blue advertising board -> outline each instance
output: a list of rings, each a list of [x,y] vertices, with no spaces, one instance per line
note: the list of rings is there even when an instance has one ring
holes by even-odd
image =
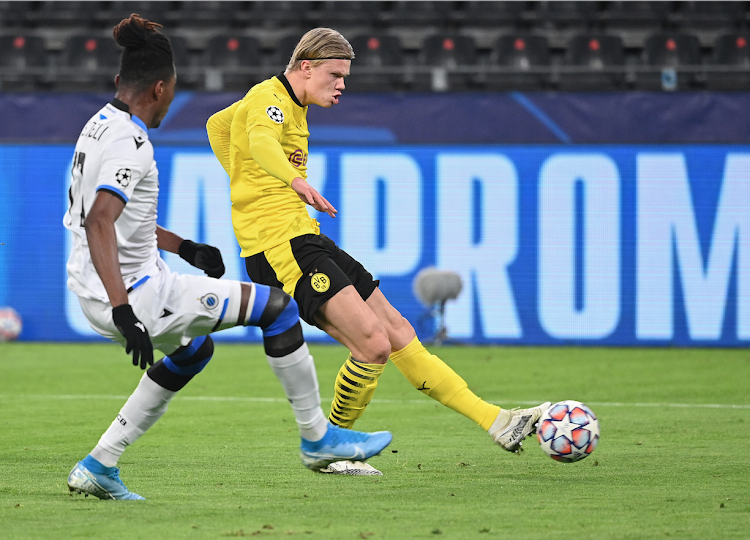
[[[446,320],[450,338],[470,343],[622,345],[745,346],[750,342],[750,145],[526,145],[421,146],[380,144],[376,146],[318,146],[309,155],[309,180],[340,210],[337,219],[317,215],[322,231],[364,264],[380,280],[383,292],[425,338],[434,333],[434,322],[412,292],[412,282],[418,271],[430,265],[460,273],[464,285],[461,296],[447,305]],[[75,296],[67,292],[65,269],[69,240],[61,221],[66,208],[72,145],[1,145],[0,160],[0,305],[12,305],[24,318],[23,340],[98,340],[82,316]],[[231,225],[228,179],[207,146],[157,146],[155,155],[160,173],[159,223],[181,235],[218,246],[227,261],[226,279],[247,279]],[[253,341],[261,339],[255,328],[239,328],[222,333],[227,340]],[[196,272],[176,256],[165,253],[165,260],[175,272]],[[320,331],[306,326],[308,339],[326,339]]]

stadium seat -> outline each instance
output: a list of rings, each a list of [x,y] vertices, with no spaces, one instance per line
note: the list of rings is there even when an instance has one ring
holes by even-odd
[[[97,26],[103,27],[109,29],[125,18],[129,17],[134,12],[147,19],[162,24],[167,22],[165,17],[171,2],[150,1],[146,0],[135,3],[127,0],[116,0],[108,2],[104,2],[104,7],[95,13],[96,22]]]
[[[30,90],[47,77],[41,73],[29,73],[28,68],[44,68],[49,64],[43,38],[20,35],[8,35],[0,37],[0,66],[3,70],[0,76],[0,89],[5,90]]]
[[[700,41],[695,35],[681,33],[665,33],[653,35],[647,39],[643,51],[643,66],[652,68],[673,69],[677,74],[676,88],[685,89],[693,87],[700,79],[695,69],[679,71],[685,67],[694,68],[701,65]],[[663,88],[662,79],[662,73],[658,72],[638,73],[637,84],[640,89],[654,90]]]
[[[429,26],[442,27],[447,25],[450,20],[453,7],[453,2],[445,1],[419,1],[404,0],[393,2],[392,9],[388,10],[387,9],[382,12],[382,20],[390,26],[399,27]]]
[[[336,27],[340,25],[361,25],[363,21],[367,21],[368,25],[373,27],[377,27],[380,21],[380,17],[383,10],[383,2],[374,0],[370,1],[332,1],[328,1],[320,2],[320,6],[309,13],[308,17],[312,26],[321,26]]]
[[[750,90],[750,33],[738,33],[721,36],[717,39],[712,60],[712,67],[719,68],[729,68],[725,71],[710,71],[707,76],[707,88],[715,90]]]
[[[534,2],[536,9],[531,12],[537,26],[556,27],[578,27],[585,28],[595,16],[598,10],[597,2],[587,1],[572,1],[557,0],[553,1],[548,1]]]
[[[620,89],[624,87],[625,77],[621,69],[619,73],[606,72],[607,69],[624,68],[625,62],[625,57],[621,39],[616,36],[592,34],[576,35],[569,43],[565,59],[565,65],[588,69],[582,73],[567,73],[563,71],[560,75],[559,86],[560,90],[607,90]]]
[[[29,11],[27,15],[27,20],[32,24],[39,26],[68,27],[79,27],[86,30],[94,21],[98,10],[98,2],[74,1],[60,1],[48,0],[38,3],[37,9]]]
[[[70,85],[77,86],[84,85],[91,90],[114,90],[114,78],[118,70],[120,54],[120,49],[111,37],[101,37],[90,35],[77,35],[69,38],[65,45],[62,56],[62,66],[76,69],[67,71],[63,76],[58,79],[58,86],[62,89],[68,89]]]
[[[550,78],[548,72],[551,62],[548,42],[546,38],[541,36],[522,34],[513,34],[500,37],[495,43],[492,51],[490,64],[504,68],[514,68],[512,73],[488,73],[487,82],[488,88],[496,90],[538,90],[548,86]]]
[[[36,2],[26,1],[0,1],[0,25],[7,27],[15,27],[20,26],[27,20],[27,16],[32,12]]]
[[[186,37],[171,35],[170,40],[172,46],[177,74],[177,86],[181,89],[199,89],[203,87],[204,83],[203,71],[200,66],[198,60],[191,52]]]
[[[301,36],[295,33],[285,36],[278,41],[271,57],[271,63],[274,67],[278,67],[281,71],[286,67],[297,44]]]
[[[465,27],[485,27],[490,26],[494,28],[503,27],[513,27],[521,22],[527,7],[527,2],[517,1],[482,1],[469,0],[457,3],[459,9],[455,9],[451,15],[452,21]]]
[[[433,89],[454,90],[465,89],[479,84],[475,74],[469,73],[451,72],[456,68],[464,68],[477,65],[477,53],[474,39],[469,36],[446,33],[426,37],[422,48],[421,63],[425,66],[436,68],[444,68],[445,72],[435,72],[431,75],[419,75],[415,78],[417,87],[424,87],[428,82]],[[443,83],[435,81],[435,77],[441,77],[447,71],[447,87],[443,88]]]
[[[178,3],[178,9],[173,9],[165,14],[165,19],[170,26],[193,27],[223,27],[232,26],[236,20],[235,15],[243,10],[245,2],[235,1],[198,1],[183,1]]]
[[[302,28],[306,21],[314,5],[312,1],[266,0],[251,2],[249,9],[235,14],[235,18],[243,27],[249,25],[276,28],[282,27],[287,32],[297,27]]]
[[[252,37],[237,35],[221,35],[210,39],[206,51],[206,66],[213,68],[220,68],[223,73],[223,89],[228,90],[235,90],[240,91],[247,90],[254,84],[261,81],[264,77],[260,72],[251,72],[252,68],[257,68],[261,65],[262,59],[259,41]]]
[[[662,1],[616,0],[614,1],[603,2],[604,9],[595,15],[599,22],[605,29],[639,30],[653,32],[661,29],[665,25],[672,8],[672,2]]]
[[[726,30],[737,28],[746,23],[746,11],[745,2],[735,1],[682,1],[677,3],[679,9],[674,15],[675,23],[687,28],[722,28]]]
[[[352,68],[352,73],[346,80],[347,89],[357,91],[381,91],[399,89],[403,88],[405,83],[403,75],[396,73],[383,73],[376,70],[382,68],[403,66],[403,58],[400,41],[397,37],[378,34],[366,34],[354,37],[350,42],[354,50],[356,58]]]

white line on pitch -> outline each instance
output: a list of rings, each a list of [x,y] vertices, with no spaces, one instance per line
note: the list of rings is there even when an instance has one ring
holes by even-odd
[[[637,403],[615,402],[586,402],[586,404],[594,408],[601,407],[620,407],[683,408],[721,409],[750,409],[750,404],[700,404],[678,403]],[[0,394],[0,399],[26,399],[59,400],[110,400],[125,401],[130,396],[112,395],[55,395],[21,394],[17,395],[7,394]],[[224,402],[250,402],[273,403],[287,403],[286,398],[222,396],[178,396],[174,399],[189,401]],[[433,404],[437,402],[427,399],[395,399],[376,399],[372,399],[372,403],[391,404]],[[534,405],[539,404],[541,400],[529,401],[505,401],[491,400],[488,402],[500,405],[506,404],[517,405]],[[331,401],[331,397],[324,397],[320,399],[324,403]]]

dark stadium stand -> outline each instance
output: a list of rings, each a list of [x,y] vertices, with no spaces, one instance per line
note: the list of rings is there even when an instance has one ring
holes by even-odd
[[[221,77],[223,83],[213,82],[212,86],[220,88],[224,86],[247,88],[263,79],[262,73],[251,68],[258,68],[262,62],[261,48],[257,39],[237,34],[215,36],[209,41],[205,51],[206,56],[205,65],[210,67],[212,71],[207,73],[207,77]]]
[[[659,90],[664,84],[664,70],[674,70],[677,76],[677,89],[688,89],[694,87],[699,81],[700,73],[696,72],[695,68],[701,65],[701,55],[699,38],[694,35],[681,33],[665,33],[650,36],[646,41],[643,53],[643,62],[646,67],[659,68],[662,72],[655,71],[639,73],[637,81],[638,88],[648,90]]]
[[[403,90],[460,90],[487,91],[549,89],[602,91],[627,88],[648,89],[749,89],[746,49],[737,46],[749,31],[748,2],[706,1],[438,1],[151,1],[0,1],[0,35],[8,44],[21,35],[30,44],[20,50],[5,46],[0,67],[0,90],[20,89],[81,90],[111,87],[114,56],[100,57],[110,47],[99,40],[111,40],[111,27],[132,12],[162,23],[175,44],[180,88],[216,90],[243,90],[251,82],[275,74],[286,64],[299,37],[309,29],[321,25],[337,28],[355,44],[356,58],[349,86],[354,91]],[[95,50],[79,49],[92,38],[97,41]],[[70,52],[76,46],[81,54]]]
[[[401,68],[404,63],[400,40],[396,37],[377,33],[371,33],[356,36],[349,41],[356,52],[357,65],[367,67],[367,72],[354,72],[346,81],[346,85],[349,90],[364,91],[398,90],[404,88],[407,82],[398,69],[394,72],[393,68]],[[294,37],[295,44],[298,38]]]
[[[31,90],[36,88],[40,82],[44,80],[48,61],[43,39],[39,37],[28,36],[20,34],[8,35],[0,37],[0,69],[4,70],[0,81],[3,90]]]
[[[714,54],[712,58],[713,66],[717,71],[710,74],[707,78],[707,85],[709,89],[746,90],[750,88],[750,33],[736,33],[720,36],[717,40],[714,49]],[[719,71],[722,67],[735,68],[737,71]]]
[[[495,43],[491,55],[491,65],[503,68],[503,72],[490,72],[487,77],[487,88],[495,90],[519,90],[542,89],[548,87],[550,82],[549,71],[551,64],[549,44],[547,38],[538,35],[518,34],[501,36]]]
[[[453,90],[461,90],[477,86],[477,73],[475,67],[477,63],[477,51],[475,40],[469,36],[452,33],[441,33],[426,38],[422,47],[422,55],[421,60],[423,65],[434,68],[427,79],[423,76],[417,76],[415,86],[420,89],[424,88],[424,81],[429,79],[432,89]]]
[[[566,66],[582,68],[574,72],[564,72],[560,74],[559,86],[560,90],[585,90],[591,88],[610,90],[625,89],[625,76],[622,70],[625,64],[625,56],[622,40],[618,36],[597,34],[576,35],[570,42],[567,48],[566,59]]]
[[[62,66],[74,69],[68,70],[60,85],[60,89],[68,90],[78,88],[83,85],[88,88],[99,90],[114,89],[114,76],[110,67],[119,65],[120,49],[111,38],[89,34],[73,36],[67,40],[62,55]]]

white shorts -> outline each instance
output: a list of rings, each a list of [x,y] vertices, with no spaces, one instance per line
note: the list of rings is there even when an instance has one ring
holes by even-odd
[[[128,298],[136,316],[146,327],[154,347],[168,355],[180,347],[187,345],[193,338],[237,326],[241,301],[241,285],[239,281],[221,280],[207,277],[179,274],[171,271],[163,261],[159,259],[159,270],[128,293]],[[125,339],[115,326],[112,317],[112,307],[109,303],[91,299],[79,298],[82,309],[92,328],[100,334],[125,346]],[[252,309],[251,301],[248,309]]]

